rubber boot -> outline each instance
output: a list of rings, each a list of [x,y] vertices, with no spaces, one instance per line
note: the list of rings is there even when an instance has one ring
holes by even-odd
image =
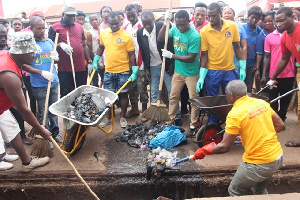
[[[140,112],[138,108],[138,103],[131,103],[131,110],[126,113],[125,118],[130,118],[130,117],[139,115],[139,111]]]

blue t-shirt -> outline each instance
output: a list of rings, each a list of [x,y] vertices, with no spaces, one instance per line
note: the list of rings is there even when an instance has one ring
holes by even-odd
[[[255,29],[251,29],[247,23],[242,25],[246,32],[247,36],[247,62],[246,64],[247,68],[252,68],[256,61],[256,39],[258,35],[261,31],[261,29],[259,27],[255,26]]]
[[[269,34],[265,28],[259,33],[258,37],[257,35],[257,40],[256,53],[259,54],[263,54],[264,57],[264,44],[266,36]]]
[[[238,28],[238,29],[240,37],[240,41],[244,39],[247,39],[247,35],[245,29],[242,27],[244,26],[238,25],[237,24]],[[236,68],[239,68],[239,64],[238,60],[234,54],[234,64]]]
[[[199,69],[200,65],[199,60],[199,56],[198,56],[200,49],[200,35],[195,29],[191,28],[182,34],[176,26],[172,26],[172,27],[169,32],[169,35],[174,38],[173,39],[174,54],[181,56],[185,56],[189,54],[187,53],[192,53],[196,54],[196,57],[194,61],[190,63],[184,62],[178,61],[180,60],[175,59],[175,71],[181,75],[190,77],[199,74]]]
[[[40,70],[50,71],[51,63],[52,60],[50,56],[52,51],[53,51],[54,46],[53,42],[49,39],[44,40],[46,41],[36,41],[37,44],[40,48],[36,54],[33,63],[30,65],[33,67]],[[30,80],[32,87],[47,87],[48,85],[48,80],[43,77],[39,74],[30,74]],[[55,75],[51,84],[52,86],[58,83],[58,78],[56,70],[54,66],[53,65],[53,69],[52,73]]]

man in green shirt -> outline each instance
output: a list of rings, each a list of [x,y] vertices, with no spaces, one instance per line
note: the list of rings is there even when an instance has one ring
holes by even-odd
[[[172,81],[170,97],[169,112],[170,118],[173,123],[177,112],[178,103],[180,98],[180,93],[184,85],[186,84],[188,89],[189,94],[189,98],[195,98],[200,95],[196,92],[196,84],[198,80],[199,68],[199,58],[198,56],[200,48],[200,36],[198,32],[194,29],[190,27],[189,22],[189,16],[188,12],[184,10],[181,10],[176,13],[175,18],[176,25],[171,28],[169,32],[169,37],[173,37],[174,54],[166,50],[162,50],[162,56],[166,57],[166,58],[175,60],[175,69]],[[191,116],[191,120],[190,127],[186,135],[189,137],[194,135],[197,122],[199,115],[199,109],[194,105],[192,105]],[[166,27],[167,26],[163,26],[160,31],[158,35],[158,41],[163,41],[165,33]],[[170,16],[167,12],[166,19]]]

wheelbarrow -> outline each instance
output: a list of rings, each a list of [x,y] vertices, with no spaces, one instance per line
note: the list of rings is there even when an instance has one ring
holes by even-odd
[[[91,127],[97,127],[106,133],[111,133],[114,127],[114,120],[113,109],[113,103],[118,99],[118,95],[127,85],[131,80],[128,80],[116,93],[100,88],[90,85],[91,82],[96,70],[94,69],[90,77],[91,77],[89,81],[88,85],[83,85],[77,88],[53,104],[49,107],[49,111],[53,114],[58,116],[66,120],[66,124],[64,128],[64,132],[62,144],[59,146],[64,149],[63,152],[68,155],[74,155],[79,152],[82,147],[86,137],[87,133]],[[87,89],[91,90],[95,93],[99,93],[102,97],[108,97],[111,101],[110,105],[106,105],[104,110],[98,118],[94,121],[90,123],[85,123],[69,117],[65,115],[69,106],[74,101],[76,97],[80,96],[81,93]],[[112,124],[110,129],[108,131],[99,125],[100,122],[106,113],[110,108]],[[69,121],[74,122],[70,130],[67,130],[67,126]]]
[[[215,96],[199,97],[188,100],[202,110],[205,113],[200,118],[201,123],[196,133],[195,138],[192,138],[191,141],[198,144],[199,148],[214,141],[216,144],[221,142],[223,138],[223,135],[225,131],[222,127],[226,120],[227,115],[232,108],[233,105],[229,103],[225,95],[221,95],[219,96]],[[205,116],[213,115],[220,120],[218,124],[208,124],[208,120],[206,123],[202,123]],[[272,100],[269,104],[276,102],[282,98],[300,90],[300,88],[296,88]],[[258,95],[258,93],[248,93],[248,96],[261,99],[268,101],[268,98],[263,96]]]

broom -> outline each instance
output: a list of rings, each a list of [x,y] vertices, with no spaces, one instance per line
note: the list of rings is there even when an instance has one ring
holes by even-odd
[[[73,60],[72,53],[70,55],[70,59],[72,70],[74,84],[75,90],[77,88],[76,83],[75,72],[74,68],[74,64]],[[67,42],[69,46],[71,46],[70,42],[69,35],[68,31],[66,31],[67,38]]]
[[[164,76],[165,68],[165,62],[166,58],[164,56],[161,70],[160,82],[159,86],[159,90],[157,99],[153,104],[152,102],[150,106],[147,110],[146,109],[142,115],[142,118],[145,118],[152,121],[155,120],[159,122],[164,121],[168,121],[171,119],[170,118],[166,109],[166,105],[165,104],[161,104],[162,89]],[[170,19],[167,19],[166,29],[165,36],[165,40],[164,49],[167,50],[168,38],[169,33]],[[169,10],[173,9],[172,8],[172,0],[170,0]]]
[[[39,135],[35,135],[36,140],[34,142],[31,153],[32,156],[43,157],[47,156],[51,158],[54,156],[53,152],[50,147],[49,141],[43,138]],[[47,90],[45,104],[45,109],[43,119],[43,126],[45,127],[48,110],[48,104],[50,91],[51,85],[51,81],[48,81],[48,85]],[[56,50],[58,39],[59,33],[56,33],[55,41],[53,51],[57,51]],[[52,73],[53,69],[54,62],[53,58],[51,62],[50,72]]]

